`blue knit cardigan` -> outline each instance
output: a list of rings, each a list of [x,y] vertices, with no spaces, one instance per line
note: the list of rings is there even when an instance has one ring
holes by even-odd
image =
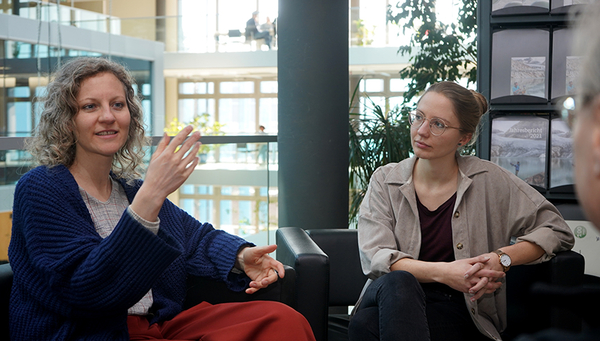
[[[249,243],[238,237],[216,229],[207,223],[202,224],[166,199],[160,211],[160,229],[156,236],[125,212],[111,235],[103,240],[97,233],[88,210],[79,192],[77,183],[65,166],[50,167],[40,166],[26,173],[17,184],[14,198],[12,235],[9,251],[9,258],[14,275],[10,307],[10,328],[11,340],[129,340],[127,325],[127,310],[152,289],[154,300],[151,323],[167,320],[181,312],[186,292],[186,278],[188,274],[222,280],[233,290],[240,291],[247,287],[250,280],[246,275],[231,273],[239,249]],[[142,182],[138,180],[133,187],[120,180],[131,203]]]

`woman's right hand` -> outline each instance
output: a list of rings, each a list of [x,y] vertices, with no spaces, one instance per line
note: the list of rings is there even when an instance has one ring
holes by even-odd
[[[447,274],[442,282],[459,291],[466,293],[471,294],[471,300],[474,301],[478,299],[486,293],[492,293],[500,287],[503,283],[496,281],[500,278],[504,278],[505,274],[503,271],[499,271],[493,268],[490,255],[486,254],[470,258],[457,260],[450,263],[447,263],[449,267]]]
[[[201,134],[197,131],[192,133],[193,127],[188,125],[172,139],[165,133],[153,154],[147,170],[144,182],[133,201],[131,205],[131,209],[142,218],[152,222],[157,220],[158,214],[163,203],[167,196],[179,188],[193,172],[199,160],[197,155],[200,145],[198,141]],[[186,141],[186,138],[191,132],[192,134]]]

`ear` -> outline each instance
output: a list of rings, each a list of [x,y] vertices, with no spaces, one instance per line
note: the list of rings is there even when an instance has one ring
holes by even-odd
[[[468,144],[472,137],[472,133],[466,133],[468,134],[463,134],[461,138],[458,143],[459,143],[460,146],[466,146],[464,145]]]

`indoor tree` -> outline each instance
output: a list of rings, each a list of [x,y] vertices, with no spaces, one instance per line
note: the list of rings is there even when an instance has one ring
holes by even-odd
[[[438,21],[436,15],[436,0],[405,0],[397,3],[394,7],[388,6],[387,20],[402,27],[402,32],[411,36],[409,44],[399,47],[398,53],[402,55],[410,54],[409,65],[399,72],[402,78],[411,80],[404,96],[404,104],[408,103],[423,91],[431,84],[441,81],[457,81],[461,79],[467,79],[468,83],[476,83],[477,49],[475,38],[477,33],[476,19],[477,9],[477,0],[460,0],[458,7],[458,17],[455,22],[448,24]]]

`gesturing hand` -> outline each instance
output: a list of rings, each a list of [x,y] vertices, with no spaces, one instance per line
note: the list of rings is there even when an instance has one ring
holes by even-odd
[[[186,138],[193,130],[193,126],[187,126],[171,140],[165,133],[153,154],[147,170],[144,182],[131,205],[133,210],[141,217],[149,221],[155,221],[161,206],[167,196],[181,186],[194,170],[199,160],[197,155],[200,145],[198,141],[200,137],[200,133],[196,131],[186,140]]]
[[[267,245],[269,246],[255,247],[248,247],[241,250],[238,259],[240,265],[248,277],[252,280],[246,290],[246,293],[251,294],[277,281],[278,277],[283,278],[285,273],[283,265],[278,261],[269,256],[268,253],[274,252],[277,247],[276,245]]]

